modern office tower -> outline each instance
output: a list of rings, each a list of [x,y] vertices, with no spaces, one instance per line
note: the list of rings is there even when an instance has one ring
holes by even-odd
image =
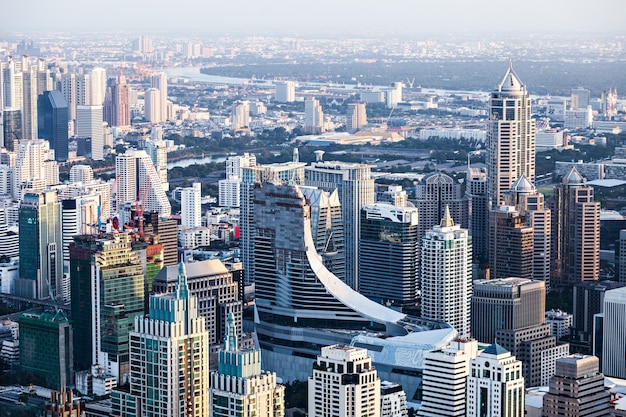
[[[626,350],[626,287],[619,288],[606,291],[604,298],[604,314],[602,350],[602,372],[607,376],[626,379],[626,362],[624,359],[624,353]]]
[[[100,67],[96,67],[91,70],[89,74],[90,84],[90,96],[89,100],[86,104],[99,106],[103,105],[106,92],[107,84],[107,76],[106,69]]]
[[[457,330],[460,338],[465,339],[470,337],[470,310],[472,294],[472,242],[467,230],[455,225],[447,208],[439,226],[434,226],[422,239],[421,258],[422,302],[421,317],[433,320],[440,320],[450,324]]]
[[[251,167],[256,166],[256,155],[245,152],[243,155],[233,156],[228,157],[225,163],[226,165],[226,178],[236,177],[240,179],[243,178],[243,168],[247,168]]]
[[[102,106],[95,106],[78,105],[76,111],[76,136],[83,138],[91,138],[91,158],[94,160],[104,160],[104,139],[103,116],[103,110]]]
[[[486,259],[488,256],[488,210],[487,185],[488,178],[486,168],[481,168],[471,167],[468,163],[468,168],[466,176],[466,190],[465,195],[468,201],[468,227],[469,233],[472,239],[473,257],[477,259]]]
[[[74,165],[70,168],[69,179],[70,183],[82,182],[83,183],[90,181],[94,179],[92,166],[86,165]]]
[[[532,273],[531,278],[535,280],[540,280],[545,282],[547,288],[550,288],[550,267],[551,233],[552,229],[551,224],[551,210],[545,206],[544,194],[538,193],[533,184],[523,175],[513,184],[510,191],[504,195],[505,204],[509,206],[514,206],[524,220],[525,224],[533,229]],[[516,275],[513,273],[507,276],[511,276],[524,277],[521,275]],[[512,258],[519,256],[517,252]],[[495,240],[500,241],[497,235]]]
[[[604,375],[599,372],[599,359],[594,356],[572,355],[557,359],[556,364],[556,373],[549,381],[549,391],[543,398],[543,416],[552,417],[568,415],[573,416],[598,417],[609,417],[611,393],[604,388]]]
[[[313,365],[312,376],[308,378],[308,411],[310,416],[315,417],[348,416],[380,416],[380,380],[366,349],[340,345],[321,347],[321,353]]]
[[[251,127],[250,126],[250,112],[249,101],[245,100],[241,101],[238,101],[234,103],[232,108],[230,117],[231,129],[232,131]]]
[[[116,157],[117,194],[116,198],[118,206],[127,202],[139,202],[145,212],[157,211],[161,217],[168,217],[171,213],[171,206],[167,197],[159,176],[151,159],[144,150],[140,150],[128,149],[125,154],[121,154]]]
[[[237,270],[230,271],[220,260],[214,259],[185,264],[188,285],[190,294],[197,298],[198,308],[198,314],[204,318],[208,335],[209,345],[212,353],[217,352],[226,335],[225,331],[227,327],[229,314],[233,314],[238,337],[242,336],[242,306],[243,300],[240,296],[239,289],[242,284],[238,279]],[[178,275],[178,265],[169,265],[160,270],[154,279],[152,286],[152,290],[155,294],[175,292]]]
[[[470,361],[470,373],[467,378],[467,417],[524,417],[524,403],[525,385],[522,373],[522,363],[513,356],[504,348],[496,344],[492,344],[484,350],[475,358]]]
[[[339,197],[336,190],[331,193],[314,187],[301,186],[300,189],[307,201],[307,203],[311,208],[311,220],[312,236],[317,253],[322,257],[324,265],[327,269],[341,280],[345,280],[345,240],[341,205],[339,201]]]
[[[385,91],[385,101],[387,108],[395,108],[398,103],[402,101],[403,87],[403,83],[399,82],[392,82],[389,88],[385,88],[384,93]]]
[[[544,322],[545,316],[545,283],[526,279],[512,278],[504,279],[478,280],[474,282],[471,310],[472,337],[483,343],[493,343],[496,339],[496,332],[501,329],[520,329],[530,327]]]
[[[164,72],[158,72],[150,77],[151,88],[157,89],[159,102],[157,107],[160,109],[160,116],[159,120],[153,120],[157,122],[162,122],[168,120],[167,107],[168,109],[167,100],[168,91],[167,74]]]
[[[98,225],[101,202],[100,195],[85,195],[68,198],[61,200],[62,210],[63,255],[64,267],[64,271],[68,271],[70,259],[69,246],[74,240],[74,236],[79,235],[94,234],[98,233]],[[70,300],[70,280],[64,280],[64,286],[62,290],[63,299]]]
[[[55,156],[55,160],[61,162],[67,161],[68,157],[68,124],[70,115],[68,109],[68,104],[63,95],[58,91],[54,90],[52,91],[45,91],[38,99],[38,111],[37,109],[39,139],[47,139],[50,143],[50,148],[54,150]]]
[[[295,81],[280,81],[275,83],[275,101],[280,102],[286,103],[295,101],[295,89],[296,85]]]
[[[598,280],[599,276],[600,220],[600,203],[594,201],[594,189],[586,185],[586,181],[573,166],[569,173],[563,177],[562,184],[555,186],[552,210],[552,275],[555,286],[562,285],[572,285],[582,281]]]
[[[532,228],[526,224],[526,220],[514,206],[500,205],[489,213],[489,255],[490,277],[497,278],[515,277],[529,279],[533,278],[534,233]]]
[[[192,187],[184,188],[181,193],[181,225],[187,228],[194,228],[202,226],[201,196],[201,183],[193,183]]]
[[[43,191],[47,186],[52,185],[59,184],[59,170],[57,162],[55,161],[48,140],[21,140],[18,144],[15,166],[13,169],[13,198],[18,200],[22,198],[25,193]]]
[[[417,283],[419,274],[418,267],[418,260],[419,256],[417,231],[418,217],[417,209],[410,207],[398,207],[384,203],[376,203],[363,206],[361,213],[361,226],[358,250],[359,268],[359,292],[365,296],[379,303],[398,307],[415,305],[418,296]]]
[[[535,121],[531,117],[531,99],[526,87],[521,81],[510,63],[506,73],[496,90],[490,94],[489,105],[489,118],[487,130],[487,167],[489,178],[487,191],[490,208],[503,204],[503,193],[507,192],[518,178],[524,175],[534,184],[535,178]]]
[[[2,100],[0,103],[0,109],[11,108],[17,108],[21,109],[21,97],[16,97],[16,73],[15,62],[12,58],[7,61],[0,63],[0,79],[1,83],[0,88],[0,97]]]
[[[150,88],[145,91],[144,98],[145,102],[144,109],[144,119],[149,122],[154,123],[158,123],[162,122],[162,112],[160,94],[159,90],[155,88]]]
[[[257,349],[241,349],[238,345],[238,337],[233,314],[229,314],[223,348],[219,353],[218,370],[210,375],[211,385],[210,392],[211,416],[216,417],[229,417],[233,415],[238,415],[244,417],[283,417],[285,408],[284,395],[285,387],[277,383],[277,378],[275,373],[263,371],[261,367],[261,351]]]
[[[37,125],[38,121],[38,114],[37,116],[38,106],[37,71],[37,66],[32,66],[23,70],[22,79],[23,84],[22,89],[22,112],[23,134],[23,139],[38,139],[38,129]]]
[[[19,329],[20,360],[19,369],[28,373],[45,378],[46,386],[52,388],[63,388],[73,384],[74,371],[73,364],[73,331],[72,326],[65,315],[60,311],[56,313],[36,313],[24,312],[18,317]]]
[[[346,129],[349,133],[353,133],[359,130],[367,124],[367,120],[366,107],[365,103],[349,103],[347,108],[346,123]]]
[[[422,403],[417,415],[421,417],[466,417],[466,380],[469,375],[470,361],[478,356],[478,344],[476,340],[469,340],[465,341],[455,340],[448,347],[424,353],[425,362],[424,369]]]
[[[178,225],[177,220],[163,217],[156,211],[146,213],[144,211],[144,233],[147,234],[159,235],[159,243],[163,245],[164,252],[163,265],[165,266],[178,264]]]
[[[15,293],[20,296],[39,300],[49,298],[56,298],[61,296],[63,284],[63,272],[61,203],[57,201],[56,191],[34,194],[28,193],[24,196],[19,211],[19,240],[20,278],[15,281]]]
[[[90,105],[91,95],[91,84],[90,75],[85,73],[76,75],[76,106],[81,105]]]
[[[579,353],[588,354],[592,354],[592,344],[594,337],[594,315],[603,313],[605,296],[611,290],[624,287],[626,283],[621,283],[610,281],[589,281],[576,284],[573,288],[573,320],[571,333],[573,337],[571,342],[572,350]]]
[[[401,207],[405,207],[409,206],[413,207],[412,203],[409,205],[407,192],[401,188],[403,187],[399,185],[395,185],[379,184],[375,183],[375,203],[388,203],[395,206]]]
[[[76,120],[77,93],[77,83],[76,81],[77,75],[73,73],[66,73],[61,76],[61,78],[58,89],[62,94],[64,98],[67,105],[68,111],[68,120]]]
[[[617,276],[620,283],[626,283],[626,230],[620,230],[619,240],[616,244],[617,248],[616,253],[616,258]]]
[[[130,110],[130,87],[126,82],[125,76],[121,75],[114,79],[107,88],[104,101],[103,110],[103,117],[110,127],[127,127],[131,125]]]
[[[254,269],[254,247],[255,243],[254,216],[254,190],[256,185],[265,182],[303,184],[305,175],[304,171],[305,163],[297,162],[288,162],[288,163],[265,165],[241,166],[242,177],[240,207],[240,245],[246,286],[254,281],[255,274]]]
[[[318,100],[314,98],[306,98],[305,101],[305,109],[304,124],[303,129],[306,134],[319,134],[325,132],[324,121],[324,114]]]
[[[411,317],[379,304],[353,290],[335,276],[324,266],[322,257],[316,251],[312,236],[311,208],[297,185],[277,185],[264,183],[256,186],[254,203],[255,251],[256,329],[266,369],[274,371],[286,380],[302,379],[308,376],[303,370],[310,365],[310,358],[320,354],[321,346],[336,344],[353,345],[370,349],[374,363],[380,363],[380,378],[403,385],[410,400],[419,400],[420,364],[410,359],[422,354],[422,349],[428,350],[443,346],[456,336],[457,332],[446,323]]]
[[[337,189],[342,209],[342,214],[344,227],[346,260],[345,264],[346,276],[346,283],[354,289],[358,289],[358,249],[361,226],[361,210],[365,205],[374,204],[374,181],[371,175],[371,169],[370,165],[320,160],[305,168],[305,184],[331,192]]]
[[[19,251],[19,233],[16,233],[16,230],[10,229],[8,224],[4,220],[0,222],[0,253],[10,258],[14,258],[18,261]],[[13,293],[12,285],[12,281],[5,283],[4,279],[8,277],[0,272],[1,278],[2,289],[0,292],[9,293]],[[15,268],[17,273],[19,270],[19,262]],[[5,209],[0,209],[1,211]]]
[[[21,109],[4,107],[6,108],[0,112],[2,116],[0,121],[2,122],[1,137],[2,141],[0,144],[2,146],[7,150],[13,152],[17,151],[19,140],[23,139],[22,120],[22,113]]]
[[[149,316],[145,317],[135,317],[134,330],[130,332],[130,361],[133,365],[130,370],[130,391],[114,390],[112,394],[112,414],[136,417],[152,415],[169,416],[202,417],[210,415],[209,392],[209,356],[208,335],[205,329],[204,318],[198,315],[197,298],[189,293],[184,264],[179,265],[179,278],[175,293],[154,295],[150,296]]]
[[[49,69],[45,67],[44,60],[40,59],[37,66],[38,67],[37,82],[37,94],[40,95],[45,91],[50,91],[55,89],[55,84],[52,73]]]
[[[380,408],[380,417],[408,417],[408,413],[406,397],[406,392],[403,390],[401,385],[387,381],[381,381]]]
[[[570,102],[570,109],[573,110],[585,109],[589,106],[590,102],[590,90],[580,87],[578,87],[571,89]]]
[[[74,338],[76,369],[85,370],[96,364],[108,374],[117,378],[118,383],[122,383],[122,376],[129,373],[129,332],[132,328],[135,317],[141,316],[144,312],[144,281],[143,268],[131,245],[131,235],[123,233],[117,233],[100,238],[95,235],[78,235],[69,247],[70,257],[71,293],[71,316],[75,331]]]
[[[160,179],[163,186],[164,190],[169,190],[169,185],[167,175],[167,155],[168,151],[166,142],[162,140],[157,139],[157,140],[146,141],[145,148],[146,152],[152,160],[158,175]]]

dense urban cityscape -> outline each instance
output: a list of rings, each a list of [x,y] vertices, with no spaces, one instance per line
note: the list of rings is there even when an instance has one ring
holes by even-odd
[[[11,24],[0,38],[0,416],[95,417],[197,416],[226,417],[416,417],[626,416],[626,70],[626,34],[582,31],[539,33],[419,33],[365,30],[358,35],[287,31],[215,32],[160,30],[13,30]]]

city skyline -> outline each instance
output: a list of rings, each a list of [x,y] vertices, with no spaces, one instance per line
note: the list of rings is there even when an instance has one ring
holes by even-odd
[[[162,0],[127,2],[113,0],[107,3],[107,7],[98,8],[75,0],[63,0],[52,3],[39,2],[38,13],[33,13],[29,3],[11,2],[8,6],[12,19],[3,22],[4,31],[63,31],[102,31],[137,30],[199,32],[264,33],[321,34],[326,35],[352,33],[417,33],[484,32],[516,33],[529,31],[550,33],[583,32],[616,33],[620,30],[620,17],[626,10],[626,4],[603,0],[591,3],[580,0],[547,2],[531,0],[516,8],[514,18],[509,17],[499,4],[491,0],[466,1],[449,0],[435,4],[410,4],[401,0],[386,2],[383,7],[395,18],[382,30],[380,18],[380,4],[371,0],[340,3],[323,0],[316,3],[316,7],[307,7],[306,14],[286,1],[275,1],[268,4],[245,0],[239,2],[235,13],[227,3],[186,2],[187,9],[173,10],[173,5]]]

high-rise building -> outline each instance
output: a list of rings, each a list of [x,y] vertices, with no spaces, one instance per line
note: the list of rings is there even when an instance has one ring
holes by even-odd
[[[619,238],[619,242],[615,245],[619,246],[616,249],[617,255],[616,263],[618,268],[617,273],[618,280],[622,283],[626,283],[626,230],[620,230]]]
[[[295,89],[296,85],[295,81],[281,81],[275,83],[275,100],[278,102],[282,102],[286,103],[295,101]]]
[[[149,234],[158,235],[158,242],[163,245],[164,254],[163,261],[163,266],[174,265],[178,264],[178,223],[176,219],[164,217],[160,216],[158,211],[153,211],[148,213],[144,213],[144,233]]]
[[[255,243],[254,216],[254,190],[257,185],[263,182],[304,184],[304,171],[305,163],[297,162],[290,162],[281,164],[261,165],[241,166],[242,177],[240,207],[240,227],[241,233],[240,242],[241,252],[246,284],[254,282],[255,273],[254,266],[254,247]]]
[[[317,134],[325,132],[324,119],[324,114],[321,106],[318,100],[314,98],[306,98],[305,101],[305,107],[304,124],[303,129],[305,133],[310,134]]]
[[[29,193],[24,196],[19,211],[19,240],[20,278],[15,281],[15,294],[25,297],[36,299],[56,298],[61,296],[63,285],[63,269],[61,204],[57,200],[56,192],[51,191],[34,194]]]
[[[339,345],[322,347],[321,352],[313,366],[312,375],[308,380],[308,411],[310,416],[315,417],[350,416],[357,416],[380,417],[380,380],[366,349]]]
[[[417,232],[418,216],[417,209],[410,207],[398,207],[383,203],[376,203],[369,205],[365,205],[361,211],[361,226],[358,250],[359,264],[359,292],[371,299],[383,304],[399,306],[415,305],[417,299],[418,261],[420,255],[418,251]]]
[[[90,101],[86,104],[99,106],[103,105],[105,97],[107,85],[107,76],[106,69],[99,67],[94,67],[90,72]]]
[[[55,160],[62,162],[67,161],[68,157],[68,122],[71,120],[66,99],[59,91],[45,91],[38,99],[38,107],[37,111],[38,119],[38,130],[39,138],[49,140],[51,149],[54,149],[55,156]]]
[[[610,416],[610,405],[611,393],[604,388],[604,375],[599,372],[599,362],[596,356],[570,355],[556,360],[556,372],[549,382],[549,391],[543,398],[543,416],[548,417],[565,416],[606,417]]]
[[[118,77],[110,82],[105,95],[103,110],[103,118],[111,127],[127,127],[131,125],[130,108],[130,87],[126,82],[125,76],[119,75]]]
[[[470,373],[467,378],[467,417],[523,417],[525,401],[525,383],[522,374],[522,363],[513,356],[504,348],[496,344],[492,344],[484,350],[475,358],[470,361]]]
[[[605,375],[622,379],[626,378],[626,362],[624,359],[624,353],[626,350],[626,287],[622,287],[606,291],[604,298],[604,314],[602,350],[602,371]]]
[[[227,158],[226,163],[226,178],[219,181],[219,205],[225,207],[240,207],[241,201],[241,184],[243,176],[242,168],[247,168],[252,166],[256,166],[256,156],[245,153],[241,155]]]
[[[161,106],[160,93],[158,89],[154,88],[148,88],[144,94],[144,119],[149,122],[154,123],[160,123],[162,120],[162,110]]]
[[[103,115],[103,109],[101,105],[95,105],[91,106],[83,105],[78,105],[76,111],[76,128],[75,132],[77,137],[84,138],[91,138],[91,154],[89,155],[94,160],[98,160],[99,161],[104,159],[104,138]]]
[[[552,262],[552,280],[555,286],[573,284],[583,281],[598,280],[599,276],[600,220],[600,203],[594,200],[594,191],[592,187],[586,185],[586,181],[573,166],[569,173],[563,177],[562,184],[555,186],[554,191],[552,211],[552,246],[551,250]]]
[[[501,205],[494,208],[489,214],[489,254],[490,278],[502,278],[515,277],[529,279],[533,279],[533,261],[534,233],[532,228],[526,224],[526,220],[514,206]]]
[[[409,206],[407,192],[399,185],[377,184],[375,182],[375,203],[388,203],[394,205],[394,206],[405,207]]]
[[[245,100],[241,101],[234,102],[231,112],[230,120],[231,126],[231,130],[237,130],[251,127],[250,126],[250,110],[249,101]]]
[[[466,176],[466,190],[465,194],[468,200],[468,227],[469,233],[472,239],[473,257],[477,259],[486,259],[488,256],[488,218],[487,173],[486,168],[479,168],[468,166],[468,170]]]
[[[32,66],[24,69],[22,80],[23,81],[22,92],[22,112],[23,134],[23,139],[38,139],[38,129],[37,125],[38,121],[38,90],[37,86],[38,76],[38,71],[36,66]]]
[[[138,201],[143,207],[144,212],[158,211],[160,217],[168,217],[171,213],[171,206],[167,197],[160,178],[151,159],[144,150],[140,150],[128,149],[125,154],[121,154],[116,157],[116,163],[117,193],[116,198],[118,206],[124,203]]]
[[[503,204],[503,193],[507,192],[518,178],[524,175],[534,184],[535,178],[535,121],[531,117],[531,99],[526,87],[521,81],[510,63],[506,73],[496,90],[490,94],[489,105],[489,118],[487,130],[487,168],[489,177],[488,188],[488,195],[490,208]]]
[[[422,238],[421,259],[422,299],[421,316],[428,319],[445,321],[454,327],[462,339],[469,338],[470,334],[470,312],[472,292],[472,242],[466,229],[461,229],[460,225],[455,225],[447,208],[439,226],[435,226]]]
[[[366,106],[365,103],[349,103],[347,108],[346,123],[346,129],[349,133],[353,133],[359,130],[367,124]]]
[[[20,360],[19,369],[28,373],[44,377],[46,386],[55,389],[64,388],[69,385],[73,385],[74,372],[72,355],[74,351],[72,343],[73,339],[73,331],[72,326],[65,315],[60,311],[56,313],[45,312],[41,313],[24,312],[18,317],[19,329]]]
[[[75,329],[76,363],[77,369],[88,369],[93,365],[98,365],[109,375],[116,377],[121,384],[123,375],[128,374],[129,368],[128,356],[129,348],[128,335],[133,325],[134,318],[144,314],[144,278],[143,269],[138,257],[131,245],[130,234],[117,233],[100,238],[95,235],[87,235],[77,236],[69,248],[70,253],[71,299],[72,318]]]
[[[0,130],[2,142],[0,144],[7,150],[13,152],[17,151],[19,140],[23,139],[22,120],[22,113],[21,109],[7,107],[1,111],[1,117],[2,127]]]
[[[417,415],[421,417],[465,417],[467,399],[466,395],[467,383],[470,367],[470,361],[478,356],[478,344],[476,340],[461,341],[457,340],[450,343],[448,347],[424,353],[424,370],[422,403]]]
[[[162,122],[168,120],[167,101],[168,87],[167,78],[167,74],[164,72],[157,72],[151,76],[150,81],[151,88],[157,89],[158,93],[158,107],[160,111],[159,120],[152,120],[158,122]]]
[[[202,226],[201,196],[201,183],[193,183],[193,187],[184,188],[181,193],[181,225],[187,228],[194,228]]]
[[[94,179],[92,166],[88,165],[74,165],[70,168],[69,179],[70,183],[82,182],[83,183],[91,181]]]
[[[18,142],[17,154],[13,171],[13,198],[20,200],[25,193],[43,191],[47,186],[52,185],[59,184],[59,170],[57,162],[53,159],[53,151],[50,150],[50,143],[46,140],[36,139],[38,140],[22,140]]]
[[[307,204],[311,207],[311,219],[312,237],[315,244],[315,248],[321,257],[326,268],[341,280],[345,280],[345,240],[341,207],[338,194],[336,190],[332,193],[313,187],[300,186],[300,189],[307,200]]]
[[[573,110],[586,109],[590,104],[590,91],[582,87],[579,87],[571,89],[570,102],[570,109]]]
[[[233,415],[238,415],[242,417],[283,417],[285,408],[284,395],[285,387],[277,383],[276,373],[262,371],[261,366],[261,351],[257,349],[241,349],[238,344],[238,338],[233,313],[229,314],[223,349],[219,351],[218,370],[210,374],[211,384],[210,393],[211,415],[215,417],[229,417]]]
[[[198,417],[210,415],[209,398],[209,349],[208,338],[203,317],[199,316],[196,296],[190,295],[184,264],[179,265],[179,276],[175,294],[150,295],[149,315],[145,317],[136,317],[134,321],[134,330],[130,332],[130,361],[133,365],[130,370],[130,391],[116,390],[112,392],[112,414],[136,417],[152,415]]]
[[[160,139],[154,139],[146,142],[145,145],[145,150],[152,160],[164,190],[169,191],[169,185],[167,175],[167,156],[168,150],[166,142]]]
[[[381,381],[381,385],[380,404],[381,402],[380,413],[380,417],[409,417],[406,398],[406,393],[400,384],[394,383],[387,381]]]
[[[345,241],[345,252],[346,256],[345,269],[345,281],[351,288],[358,290],[359,264],[358,253],[361,225],[361,210],[365,205],[374,204],[374,181],[371,175],[371,166],[363,164],[339,162],[335,161],[317,161],[305,168],[305,185],[322,189],[329,192],[338,191],[342,212]]]
[[[58,89],[64,98],[67,105],[68,116],[68,120],[76,120],[77,93],[77,75],[73,73],[66,73],[61,76]]]

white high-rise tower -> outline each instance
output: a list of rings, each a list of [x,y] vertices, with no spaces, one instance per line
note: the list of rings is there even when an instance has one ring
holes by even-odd
[[[193,183],[193,187],[183,188],[181,195],[181,225],[189,229],[195,228],[201,226],[201,219],[202,215],[201,210],[201,183]]]

